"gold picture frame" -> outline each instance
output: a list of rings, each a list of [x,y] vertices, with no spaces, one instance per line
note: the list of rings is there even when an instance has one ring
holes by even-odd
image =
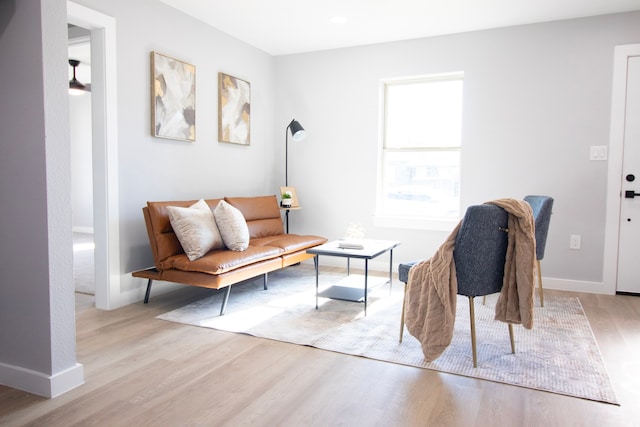
[[[221,72],[218,75],[218,141],[243,145],[250,145],[251,128],[250,123],[251,86],[249,82],[240,79]]]
[[[196,133],[195,124],[195,102],[196,98],[195,73],[195,66],[171,57],[152,51],[151,56],[151,127],[152,135],[157,137],[189,141],[194,141]]]

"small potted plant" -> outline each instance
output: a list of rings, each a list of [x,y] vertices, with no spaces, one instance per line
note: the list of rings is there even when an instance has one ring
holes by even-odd
[[[281,206],[286,208],[290,208],[292,204],[292,196],[291,192],[283,192],[281,196]]]

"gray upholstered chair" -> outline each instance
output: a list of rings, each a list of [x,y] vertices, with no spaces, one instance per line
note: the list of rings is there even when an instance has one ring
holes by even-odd
[[[542,281],[540,262],[544,257],[545,248],[552,210],[553,204],[553,198],[547,196],[527,195],[523,199],[531,205],[535,222],[536,255],[539,291],[539,293],[541,306],[544,306],[544,301]]]
[[[455,241],[454,255],[458,287],[457,293],[468,297],[469,303],[473,364],[477,368],[476,334],[475,329],[474,300],[475,296],[484,296],[500,292],[503,284],[504,268],[508,239],[508,215],[505,210],[495,205],[483,204],[468,207]],[[410,268],[419,261],[399,265],[399,280],[407,284]],[[508,324],[512,353],[515,353],[515,344],[512,324]],[[404,326],[404,303],[403,305],[400,334],[400,341],[402,341]]]

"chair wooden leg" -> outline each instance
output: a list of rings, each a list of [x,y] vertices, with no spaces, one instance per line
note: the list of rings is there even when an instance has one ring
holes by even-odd
[[[544,299],[542,283],[540,260],[536,260],[537,262],[538,279],[539,289],[539,294],[540,298],[541,306],[544,307]]]
[[[406,283],[404,289],[404,294],[402,308],[401,317],[400,328],[399,337],[399,341],[401,344],[403,340],[403,336],[405,321],[405,308],[407,293],[406,291],[407,285]]]
[[[477,361],[476,338],[475,321],[474,306],[474,297],[469,297],[470,320],[471,334],[472,347],[473,365],[475,369],[477,366]]]
[[[509,322],[508,326],[510,338],[512,353],[515,354],[515,342],[513,329],[513,325],[510,323]]]

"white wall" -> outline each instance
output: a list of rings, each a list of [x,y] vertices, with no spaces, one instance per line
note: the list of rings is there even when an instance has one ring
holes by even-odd
[[[130,272],[153,265],[141,209],[150,200],[177,200],[220,197],[227,195],[250,195],[277,194],[279,185],[271,174],[275,151],[273,145],[275,61],[273,57],[157,1],[143,0],[133,2],[122,0],[106,2],[98,0],[83,0],[78,3],[115,18],[117,25],[118,137],[119,201],[121,282],[115,299],[117,305],[143,297],[145,281],[131,277]],[[150,54],[153,50],[196,66],[196,142],[187,142],[151,137]],[[218,72],[223,72],[251,82],[251,143],[250,147],[217,142],[217,92]]]
[[[0,110],[0,207],[2,220],[0,224],[0,256],[3,260],[0,292],[0,383],[48,397],[54,396],[83,383],[82,366],[76,363],[75,346],[75,317],[73,288],[69,164],[70,160],[67,88],[66,39],[66,3],[62,0],[7,0],[0,3],[0,76]],[[15,82],[29,82],[26,86]]]
[[[126,1],[85,0],[81,2],[117,19],[118,99],[120,243],[123,294],[142,296],[143,283],[131,279],[129,272],[152,263],[140,209],[147,200],[160,200],[275,193],[283,180],[283,129],[294,116],[308,129],[308,139],[290,146],[290,184],[296,187],[303,209],[291,215],[291,231],[341,237],[349,222],[363,223],[369,236],[402,240],[396,261],[429,257],[447,233],[373,227],[378,131],[378,86],[380,78],[460,70],[466,71],[465,97],[463,203],[467,205],[498,197],[519,197],[528,193],[549,194],[557,199],[543,271],[552,278],[599,282],[602,275],[606,162],[588,162],[589,146],[608,143],[613,46],[640,41],[640,13],[635,13],[479,32],[397,43],[274,58],[152,0]],[[52,396],[82,383],[82,367],[76,363],[72,268],[68,116],[65,0],[7,0],[0,2],[0,93],[0,142],[0,210],[0,255],[4,261],[0,290],[0,383]],[[189,143],[150,137],[149,52],[153,49],[197,65],[197,141]],[[252,83],[252,146],[244,147],[217,142],[217,75],[220,70]],[[574,253],[567,249],[568,234],[582,234],[583,249]],[[333,196],[347,189],[351,196],[336,204]],[[28,90],[15,81],[29,81]]]
[[[368,237],[402,240],[402,244],[394,253],[398,262],[430,257],[446,236],[445,232],[383,228],[373,226],[379,121],[379,83],[384,78],[461,71],[465,73],[462,164],[462,207],[502,197],[521,198],[529,193],[554,196],[555,202],[543,268],[543,277],[570,280],[569,285],[605,289],[602,285],[607,163],[589,161],[589,146],[608,145],[614,45],[640,41],[640,13],[623,14],[507,28],[378,45],[277,57],[276,84],[278,96],[275,138],[283,138],[282,131],[293,116],[307,129],[307,140],[289,145],[289,184],[295,187],[304,209],[291,215],[292,232],[317,233],[332,238],[343,236],[348,224],[354,222],[364,225]],[[582,235],[582,250],[569,250],[570,234]],[[336,204],[334,194],[349,193]],[[280,164],[273,170],[283,180]]]
[[[119,157],[121,294],[124,302],[142,297],[144,283],[130,277],[130,271],[151,265],[151,256],[140,210],[147,200],[191,199],[229,195],[274,194],[283,183],[284,129],[293,117],[299,119],[308,131],[306,141],[289,144],[289,182],[296,188],[303,209],[290,215],[291,232],[320,234],[332,238],[342,237],[349,223],[363,224],[368,237],[402,240],[394,259],[399,262],[430,257],[448,232],[383,228],[373,226],[379,119],[379,83],[382,78],[454,71],[465,71],[465,96],[463,142],[463,207],[501,197],[522,197],[527,194],[550,194],[556,201],[543,269],[545,278],[573,281],[597,292],[602,280],[606,176],[607,162],[589,162],[589,146],[608,144],[613,46],[640,40],[640,13],[633,13],[516,27],[401,42],[280,57],[272,57],[167,6],[150,0],[136,2],[85,0],[79,2],[117,19]],[[150,137],[149,54],[152,49],[194,64],[197,72],[197,141],[190,143]],[[245,147],[217,142],[217,74],[219,70],[252,82],[252,146]],[[583,248],[579,251],[568,250],[569,234],[582,234]],[[336,205],[333,196],[346,190],[351,195]],[[385,268],[382,260],[375,268]]]
[[[73,230],[81,232],[93,232],[93,197],[92,142],[92,125],[91,121],[92,113],[92,92],[88,91],[81,95],[69,95],[71,143],[71,180],[72,216]],[[80,60],[80,64],[76,69],[76,78],[84,84],[91,84],[91,66],[90,62],[91,52],[88,30],[73,26],[68,32],[69,41],[68,58]],[[73,68],[68,66],[70,80],[73,76]]]
[[[74,231],[93,232],[93,190],[92,167],[91,102],[91,92],[79,96],[69,95],[70,115],[71,171],[72,226]]]

